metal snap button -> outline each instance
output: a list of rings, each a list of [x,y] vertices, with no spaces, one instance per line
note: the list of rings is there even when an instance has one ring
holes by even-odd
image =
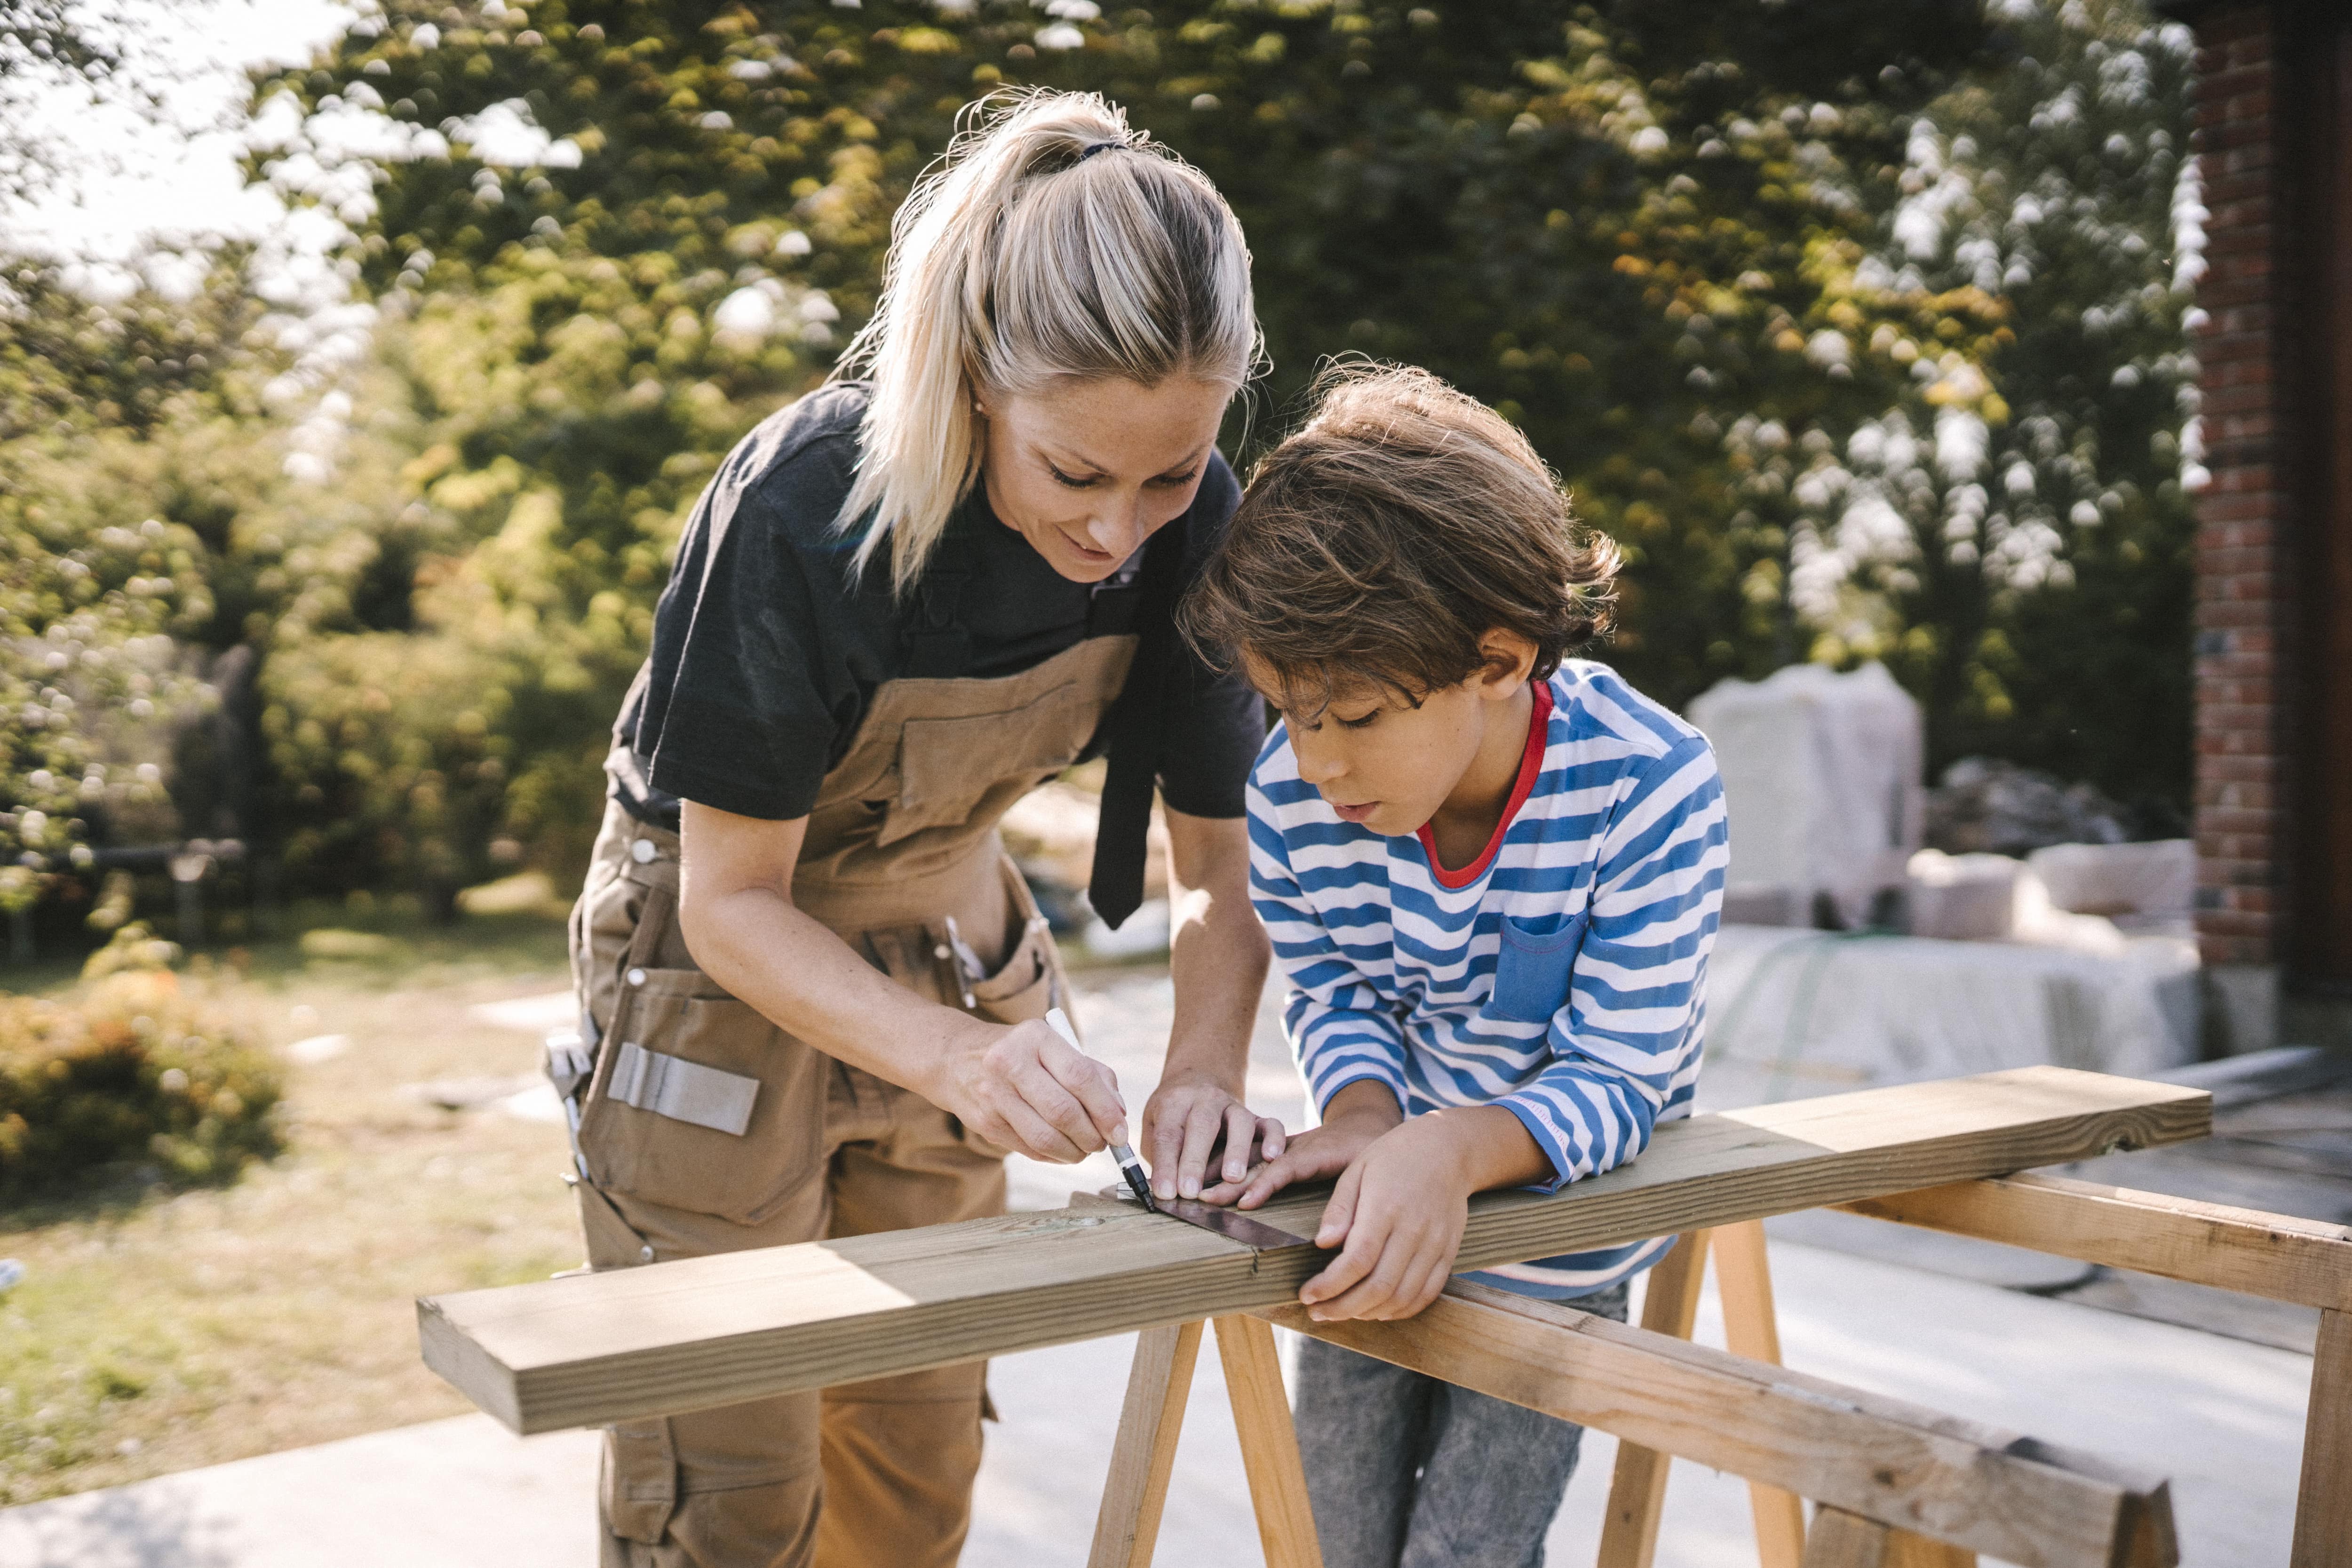
[[[652,862],[656,857],[657,851],[651,840],[645,838],[638,838],[631,845],[631,854],[635,860],[641,864]]]
[[[649,1263],[655,1260],[655,1248],[649,1245],[642,1246],[640,1256],[642,1261]]]
[[[642,985],[646,980],[646,971],[641,968],[631,968],[627,973],[626,977],[627,983],[634,986]]]

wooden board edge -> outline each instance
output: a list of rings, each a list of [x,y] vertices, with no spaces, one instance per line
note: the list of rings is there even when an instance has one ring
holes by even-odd
[[[1495,1376],[1459,1359],[1485,1357],[1487,1348],[1525,1333],[1472,1315],[1483,1311],[1525,1320],[1560,1336],[1541,1376],[1556,1379],[1560,1406],[1545,1412],[1604,1430],[1618,1430],[1624,1442],[1656,1441],[1660,1432],[1638,1405],[1613,1405],[1606,1388],[1627,1381],[1625,1356],[1655,1362],[1640,1381],[1700,1379],[1721,1388],[1708,1440],[1777,1404],[1799,1422],[1847,1421],[1872,1426],[1874,1447],[1854,1456],[1853,1484],[1801,1489],[1832,1505],[1895,1528],[1927,1535],[1934,1528],[1878,1492],[1885,1483],[1884,1448],[1895,1432],[1923,1453],[1940,1453],[1947,1477],[1990,1488],[2023,1484],[2043,1498],[2069,1497],[2088,1533],[2064,1560],[2092,1568],[2170,1568],[2171,1521],[2168,1483],[2150,1472],[1918,1406],[1578,1311],[1458,1281],[1431,1309],[1434,1342],[1449,1345],[1443,1361],[1423,1349],[1413,1322],[1318,1324],[1294,1306],[1257,1313],[1270,1322],[1504,1398],[1527,1392],[1528,1362],[1496,1350]],[[1750,1476],[1721,1444],[1686,1458],[1784,1487],[1799,1478],[1790,1469]],[[2018,1547],[1972,1526],[1938,1538],[1979,1551]],[[1751,1437],[1750,1453],[1772,1452],[1773,1445]]]
[[[486,1413],[520,1436],[558,1427],[527,1424],[516,1374],[452,1322],[441,1310],[439,1297],[425,1297],[415,1300],[420,1352],[424,1363]]]
[[[566,1360],[502,1363],[496,1351],[472,1342],[454,1309],[476,1292],[420,1301],[420,1334],[434,1369],[513,1430],[534,1432],[704,1408],[756,1397],[931,1367],[1278,1304],[1324,1264],[1321,1252],[1303,1247],[1256,1255],[1246,1250],[1120,1275],[1118,1291],[1018,1336],[974,1323],[976,1297],[938,1301],[887,1314],[889,1331],[877,1335],[874,1318],[845,1317],[821,1326],[825,1332],[870,1352],[877,1340],[932,1346],[950,1322],[966,1331],[932,1353],[851,1359],[804,1373],[776,1370],[783,1345],[798,1342],[803,1353],[782,1358],[809,1367],[823,1358],[805,1353],[811,1325],[758,1328],[731,1335]],[[1886,1180],[1871,1161],[1827,1147],[1761,1172],[1728,1168],[1686,1178],[1701,1223],[1718,1226],[1885,1192]],[[2030,1119],[1996,1151],[1956,1159],[1979,1135],[1962,1131],[1917,1142],[1942,1163],[1935,1175],[1947,1183],[2013,1166],[2077,1158],[2150,1131],[2116,1127],[2117,1117],[2142,1117],[2148,1106],[2138,1101]],[[1528,1216],[1519,1194],[1496,1194],[1474,1210],[1458,1266],[1468,1269],[1563,1250],[1558,1236],[1528,1241]],[[1189,1275],[1203,1269],[1227,1276],[1221,1285],[1187,1289],[1181,1302],[1167,1306],[1144,1275]],[[1645,1237],[1652,1233],[1632,1219],[1578,1238],[1579,1247]],[[1640,1205],[1651,1197],[1639,1191],[1591,1194],[1586,1202]],[[2210,1107],[2203,1090],[2172,1091],[2162,1104]]]
[[[2032,1172],[1950,1184],[1826,1205],[1874,1219],[1936,1230],[2326,1310],[2352,1310],[2352,1227]],[[2279,1266],[2267,1271],[2252,1266],[2252,1254],[2276,1252]],[[2180,1249],[2175,1257],[2159,1254],[2168,1244]]]

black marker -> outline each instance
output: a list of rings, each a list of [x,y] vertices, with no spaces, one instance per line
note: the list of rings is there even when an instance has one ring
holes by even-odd
[[[1109,1149],[1126,1182],[1148,1212],[1159,1212],[1141,1163],[1129,1144],[1113,1142]],[[1046,1023],[1075,1048],[1083,1049],[1066,1014],[1058,1007],[1054,1007],[1045,1016]]]

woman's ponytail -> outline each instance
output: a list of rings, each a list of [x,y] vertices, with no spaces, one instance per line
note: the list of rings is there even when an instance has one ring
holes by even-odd
[[[887,541],[894,591],[912,584],[980,470],[982,439],[975,403],[981,394],[1034,394],[1062,377],[1120,377],[1151,386],[1173,374],[1240,386],[1261,355],[1243,237],[1230,209],[1202,174],[1128,128],[1122,111],[1099,95],[1032,90],[996,93],[970,106],[945,159],[919,181],[894,220],[894,236],[876,313],[842,355],[835,377],[869,376],[875,385],[861,432],[859,468],[839,525],[866,528],[854,557],[861,573]]]

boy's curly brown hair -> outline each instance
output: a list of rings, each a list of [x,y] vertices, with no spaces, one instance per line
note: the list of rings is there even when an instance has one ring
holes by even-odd
[[[1229,528],[1177,613],[1184,634],[1210,662],[1227,665],[1244,654],[1280,681],[1279,706],[1300,714],[1318,713],[1339,692],[1370,683],[1416,705],[1430,692],[1465,681],[1486,664],[1479,638],[1499,627],[1536,646],[1535,679],[1549,677],[1568,651],[1606,632],[1621,555],[1606,536],[1583,536],[1554,477],[1517,429],[1492,410],[1422,369],[1361,363],[1334,366],[1318,379],[1311,416],[1257,464]]]

